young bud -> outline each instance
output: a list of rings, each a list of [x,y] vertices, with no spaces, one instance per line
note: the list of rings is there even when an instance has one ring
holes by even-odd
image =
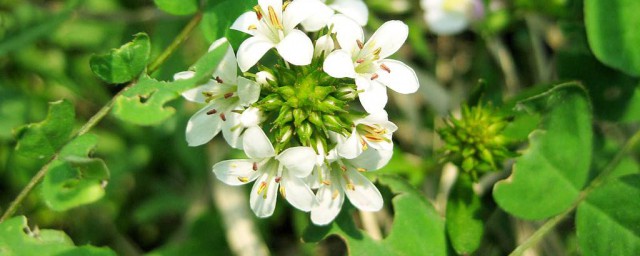
[[[356,99],[357,95],[357,90],[354,88],[349,86],[345,86],[339,88],[334,95],[335,95],[337,99],[344,101],[352,101]]]
[[[323,115],[322,118],[324,125],[330,130],[337,132],[341,132],[345,129],[349,129],[349,128],[345,126],[341,120],[337,117],[332,115]]]
[[[293,113],[292,109],[288,106],[284,105],[285,106],[282,106],[279,112],[279,114],[275,121],[273,123],[276,125],[281,127],[286,125],[287,123],[292,121],[293,119]]]
[[[295,96],[296,95],[296,91],[293,87],[289,86],[283,86],[276,89],[277,93],[278,93],[284,97],[282,98],[288,99]]]
[[[307,115],[304,110],[300,109],[294,109],[293,112],[294,122],[295,126],[300,126],[305,119],[306,121]]]
[[[329,95],[326,99],[318,104],[317,109],[325,113],[331,113],[338,112],[345,113],[349,111],[344,110],[344,106],[345,106],[344,102],[335,98]]]
[[[296,127],[296,132],[301,144],[307,146],[311,145],[310,139],[313,134],[313,129],[310,123],[309,122],[305,122],[301,125]]]

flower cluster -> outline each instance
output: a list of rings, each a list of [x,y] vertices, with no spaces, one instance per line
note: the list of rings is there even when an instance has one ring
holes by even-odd
[[[420,87],[415,72],[402,62],[387,58],[400,49],[408,35],[408,27],[400,21],[387,21],[366,41],[362,26],[367,22],[368,10],[361,0],[296,0],[292,1],[272,0],[259,0],[253,11],[242,14],[233,24],[231,28],[251,35],[238,47],[237,56],[224,38],[217,41],[210,48],[227,47],[227,53],[208,83],[187,91],[182,95],[188,100],[206,105],[187,122],[186,135],[189,146],[205,144],[221,131],[230,146],[244,151],[248,158],[222,161],[213,166],[213,171],[218,179],[229,185],[241,185],[254,182],[250,197],[251,208],[258,217],[270,217],[275,209],[278,193],[293,206],[311,214],[312,223],[325,226],[337,216],[346,198],[356,207],[364,211],[376,211],[382,208],[383,200],[377,188],[361,173],[377,170],[386,165],[393,153],[392,133],[397,130],[384,109],[387,102],[387,87],[399,93],[413,93]],[[176,74],[175,79],[189,78],[194,74],[188,71]]]
[[[420,2],[422,7],[425,11],[424,18],[427,24],[433,33],[441,35],[448,35],[460,33],[469,26],[472,21],[482,18],[484,15],[484,7],[481,0],[421,0]]]

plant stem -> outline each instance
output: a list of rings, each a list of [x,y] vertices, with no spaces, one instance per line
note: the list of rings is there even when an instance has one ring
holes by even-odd
[[[596,188],[602,185],[607,179],[626,155],[635,147],[640,143],[640,130],[638,130],[627,142],[623,147],[605,167],[599,175],[590,183],[588,187],[583,190],[578,197],[567,210],[545,222],[544,224],[525,241],[521,244],[509,255],[512,256],[517,256],[522,255],[529,248],[535,245],[550,231],[559,223],[563,220],[578,207],[581,202],[585,200],[590,193]]]
[[[136,84],[135,79],[115,95],[95,114],[62,146],[58,149],[45,165],[35,174],[24,188],[20,192],[16,198],[12,201],[7,209],[0,218],[0,223],[12,216],[15,212],[20,204],[33,189],[44,177],[48,173],[49,167],[54,161],[58,159],[60,151],[63,148],[78,137],[88,132],[100,122],[110,112],[114,105],[117,98],[129,88]],[[195,15],[189,23],[166,49],[162,52],[158,58],[154,60],[147,72],[149,74],[153,72],[168,59],[168,58],[186,39],[202,18],[202,14],[200,12]]]
[[[154,73],[171,55],[188,37],[193,30],[200,22],[202,18],[202,13],[198,12],[189,22],[172,43],[156,58],[154,62],[149,65],[147,73],[150,74]]]

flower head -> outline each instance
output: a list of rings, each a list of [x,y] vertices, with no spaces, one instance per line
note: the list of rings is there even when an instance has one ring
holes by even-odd
[[[425,11],[424,18],[431,31],[437,34],[444,35],[449,35],[458,33],[464,30],[474,18],[479,18],[483,13],[483,6],[481,0],[421,0],[421,6]]]
[[[303,28],[307,31],[317,31],[326,26],[328,22],[336,12],[340,13],[351,19],[361,26],[366,26],[368,19],[368,9],[362,0],[321,0],[324,4],[318,6],[316,13],[303,21],[302,24]]]

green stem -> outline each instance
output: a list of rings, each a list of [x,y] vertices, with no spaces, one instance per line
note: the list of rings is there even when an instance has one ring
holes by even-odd
[[[522,255],[526,250],[535,245],[550,231],[576,209],[581,202],[585,200],[590,193],[596,188],[604,184],[607,179],[626,155],[640,143],[640,130],[638,130],[627,142],[623,147],[605,167],[599,175],[590,183],[588,187],[583,190],[578,197],[567,210],[545,222],[544,224],[525,241],[516,248],[509,256],[517,256]]]
[[[100,122],[112,109],[118,96],[134,85],[136,82],[135,80],[131,82],[119,92],[110,99],[109,102],[105,105],[84,124],[64,145],[59,148],[49,160],[31,179],[28,183],[21,191],[16,198],[12,201],[7,209],[0,218],[0,223],[12,216],[15,212],[20,204],[33,189],[44,177],[47,173],[51,164],[58,159],[60,150],[78,137],[88,132]],[[186,39],[200,21],[202,17],[201,13],[197,13],[189,23],[166,49],[162,52],[158,58],[154,60],[152,65],[148,69],[147,73],[150,74],[165,62],[168,58]]]
[[[193,30],[200,22],[202,18],[202,13],[198,12],[189,22],[172,43],[156,58],[154,62],[149,65],[147,73],[150,74],[154,73],[171,55],[188,37]]]

